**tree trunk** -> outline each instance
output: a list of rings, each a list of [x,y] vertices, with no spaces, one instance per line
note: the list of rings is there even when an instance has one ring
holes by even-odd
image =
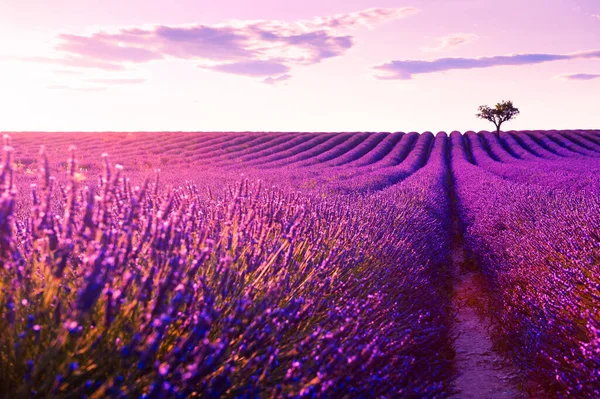
[[[500,136],[500,125],[497,125],[496,136],[499,140]]]

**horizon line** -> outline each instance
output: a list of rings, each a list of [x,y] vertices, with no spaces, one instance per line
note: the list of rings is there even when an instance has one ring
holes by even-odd
[[[466,131],[454,130],[449,131],[441,130],[436,132],[429,130],[417,131],[413,130],[409,131],[367,131],[363,130],[349,131],[345,130],[333,131],[310,131],[276,130],[103,130],[99,131],[83,130],[62,130],[50,131],[28,130],[19,131],[17,130],[0,131],[0,135],[21,134],[52,134],[73,133],[88,134],[111,133],[212,133],[286,133],[309,134],[336,134],[343,133],[347,134],[364,133],[386,133],[390,134],[397,133],[405,133],[403,134],[416,133],[421,134],[430,133],[434,134],[443,133],[450,134],[456,132],[463,134],[471,132],[476,133],[495,133],[495,130],[464,130]],[[501,130],[502,133],[527,132],[545,132],[578,131],[585,131],[600,132],[600,129],[592,128],[569,128],[567,129],[537,129]]]

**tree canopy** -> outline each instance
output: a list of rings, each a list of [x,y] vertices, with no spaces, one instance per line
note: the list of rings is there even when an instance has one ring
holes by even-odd
[[[518,108],[514,107],[512,101],[502,101],[501,103],[497,103],[494,108],[484,105],[480,106],[476,115],[479,118],[487,120],[493,123],[496,127],[496,134],[499,134],[502,123],[514,119],[520,112]]]

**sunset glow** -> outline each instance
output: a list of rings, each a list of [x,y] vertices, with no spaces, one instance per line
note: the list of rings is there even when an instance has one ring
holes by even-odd
[[[272,0],[177,1],[175,5],[164,0],[105,1],[100,5],[90,0],[25,0],[0,3],[0,110],[0,131],[135,131],[139,130],[262,131],[459,131],[489,129],[489,124],[473,117],[478,106],[510,98],[522,111],[522,116],[506,125],[506,129],[554,129],[597,128],[600,124],[597,94],[600,90],[600,3],[593,0],[507,0],[499,10],[494,2],[479,0],[443,1],[421,0],[408,1],[374,0],[284,2]]]

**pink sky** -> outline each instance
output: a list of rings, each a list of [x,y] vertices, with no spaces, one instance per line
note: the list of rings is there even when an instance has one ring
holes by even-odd
[[[596,0],[509,0],[498,2],[486,0],[339,0],[294,2],[279,0],[176,0],[106,0],[101,3],[90,0],[22,0],[0,2],[0,130],[99,131],[107,130],[364,131],[439,131],[492,129],[492,125],[474,118],[478,106],[510,99],[521,109],[521,116],[505,125],[506,129],[600,128],[600,3]]]

